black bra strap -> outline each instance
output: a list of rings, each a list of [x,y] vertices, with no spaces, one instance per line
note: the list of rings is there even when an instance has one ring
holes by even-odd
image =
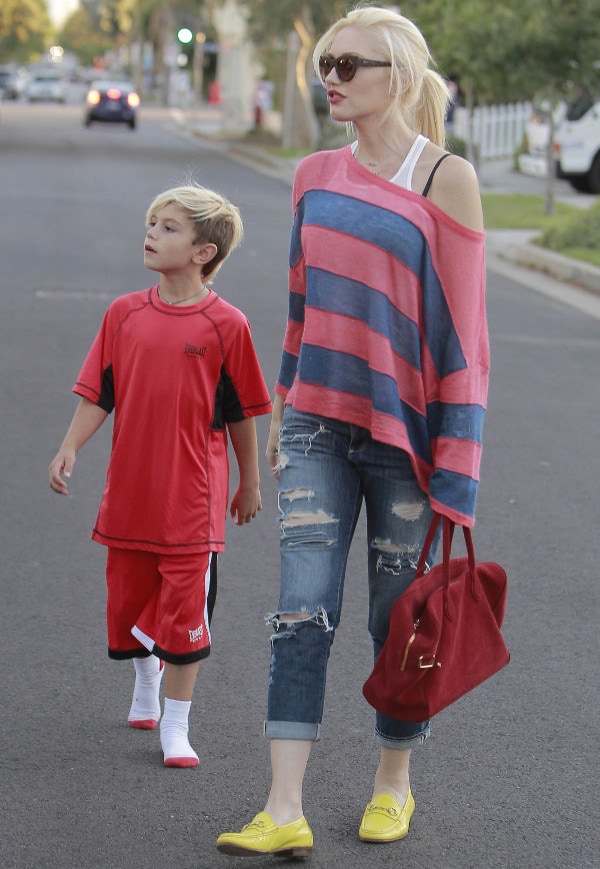
[[[450,152],[443,154],[441,158],[437,161],[432,170],[427,181],[422,193],[423,197],[427,197],[429,191],[435,174],[438,168],[442,161],[451,155]]]

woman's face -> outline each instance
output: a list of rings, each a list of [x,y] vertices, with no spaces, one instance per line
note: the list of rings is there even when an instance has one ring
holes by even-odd
[[[338,122],[352,122],[359,125],[372,119],[376,124],[389,106],[393,98],[389,93],[390,67],[358,67],[355,76],[348,82],[341,82],[334,67],[324,80],[326,86],[331,117]],[[346,27],[337,34],[328,53],[335,58],[343,54],[353,54],[365,59],[384,61],[388,59],[379,51],[372,47],[368,38],[362,31],[352,27]]]

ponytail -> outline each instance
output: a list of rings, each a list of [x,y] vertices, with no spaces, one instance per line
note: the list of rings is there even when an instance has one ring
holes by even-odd
[[[443,78],[433,69],[427,68],[424,73],[419,98],[414,107],[412,115],[412,125],[414,130],[424,135],[437,145],[444,148],[445,140],[445,119],[450,97],[449,90]]]

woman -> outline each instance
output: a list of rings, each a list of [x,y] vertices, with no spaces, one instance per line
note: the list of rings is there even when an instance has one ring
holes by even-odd
[[[444,81],[430,66],[430,54],[421,32],[405,17],[381,8],[358,8],[333,25],[316,45],[313,60],[326,88],[332,119],[352,125],[357,141],[339,150],[312,154],[297,167],[293,195],[295,219],[291,242],[289,316],[266,456],[279,480],[281,531],[281,592],[273,628],[266,735],[271,744],[272,784],[266,807],[239,833],[223,833],[216,844],[221,852],[237,855],[264,853],[301,857],[310,855],[314,839],[302,809],[302,782],[312,743],[319,737],[328,657],[339,619],[347,554],[363,501],[366,507],[368,540],[369,626],[376,658],[387,636],[391,606],[412,580],[433,510],[445,514],[458,524],[473,525],[489,362],[484,296],[484,232],[477,180],[471,164],[444,151],[444,117],[450,95]],[[376,735],[381,754],[371,796],[358,831],[362,841],[389,842],[406,836],[414,806],[409,781],[409,753],[429,735],[429,722],[411,724],[376,714]]]

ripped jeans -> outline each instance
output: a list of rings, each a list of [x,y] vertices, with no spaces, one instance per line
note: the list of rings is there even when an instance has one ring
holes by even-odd
[[[286,407],[280,434],[279,457],[280,468],[279,495],[281,569],[281,587],[277,613],[267,618],[274,630],[272,637],[267,718],[264,735],[273,739],[318,740],[323,711],[327,665],[335,631],[340,621],[345,573],[350,545],[364,500],[367,520],[369,605],[368,625],[376,659],[387,636],[391,606],[414,578],[417,562],[432,516],[427,496],[418,485],[408,454],[399,449],[373,440],[366,429]],[[376,712],[375,730],[377,741],[387,748],[409,749],[423,742],[429,734],[429,723],[405,723]],[[435,545],[428,558],[430,564],[435,555]]]

